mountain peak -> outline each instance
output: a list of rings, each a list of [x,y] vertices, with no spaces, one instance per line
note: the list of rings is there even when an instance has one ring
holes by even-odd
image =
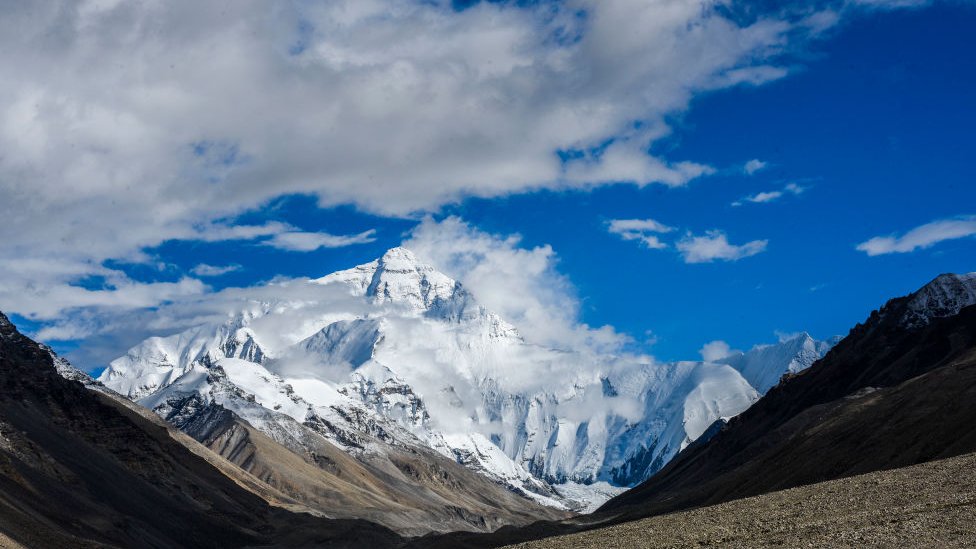
[[[962,274],[941,274],[916,292],[910,295],[903,323],[906,327],[915,327],[927,324],[933,318],[941,318],[955,315],[962,309],[968,306],[976,304],[976,272]]]
[[[463,309],[467,302],[467,296],[458,282],[437,270],[431,265],[421,262],[411,250],[403,247],[395,247],[388,250],[379,258],[369,263],[328,275],[312,282],[322,284],[343,283],[352,289],[355,294],[364,296],[378,303],[398,303],[405,304],[418,311],[426,312],[456,300],[458,307],[447,307]]]
[[[414,263],[419,263],[419,262],[415,254],[410,250],[402,246],[398,246],[388,249],[379,260],[380,263],[387,263],[400,261]]]
[[[784,334],[780,337],[780,343],[785,343],[797,341],[801,341],[814,340],[814,339],[808,332],[804,331],[794,333]]]
[[[0,312],[0,337],[10,337],[14,335],[19,333],[17,329],[7,316]]]
[[[746,352],[738,352],[717,361],[731,366],[740,372],[743,376],[760,394],[764,394],[771,388],[777,384],[785,373],[794,374],[809,368],[812,364],[822,358],[838,340],[819,341],[803,331],[798,333],[782,336],[779,343],[756,346]]]

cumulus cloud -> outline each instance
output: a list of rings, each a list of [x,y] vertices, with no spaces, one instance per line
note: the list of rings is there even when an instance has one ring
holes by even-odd
[[[646,247],[652,249],[662,249],[667,247],[655,233],[669,233],[675,230],[674,228],[661,223],[653,219],[614,219],[608,222],[608,231],[612,234],[618,235],[625,240],[638,240]]]
[[[483,232],[455,216],[439,222],[427,217],[413,232],[404,245],[446,274],[462,281],[481,303],[518,327],[528,341],[560,348],[618,348],[630,340],[609,326],[594,328],[580,322],[580,303],[573,284],[557,270],[557,256],[550,246],[522,248],[519,235],[495,235]]]
[[[767,249],[768,240],[754,240],[741,245],[734,245],[729,242],[726,234],[719,230],[711,230],[702,235],[694,235],[689,233],[675,244],[686,263],[705,263],[717,261],[734,261],[759,254]]]
[[[0,307],[26,313],[18,296],[41,286],[51,298],[83,277],[101,274],[105,261],[145,261],[145,250],[173,239],[267,239],[302,250],[329,239],[279,234],[295,231],[276,223],[240,227],[226,221],[286,194],[315,195],[322,206],[352,204],[365,211],[396,216],[432,209],[467,196],[493,197],[543,188],[584,188],[613,183],[681,185],[714,170],[699,161],[648,154],[652,144],[670,133],[669,116],[685,110],[696,93],[739,85],[759,85],[787,74],[777,63],[780,54],[820,31],[781,11],[738,22],[710,1],[678,0],[666,4],[611,0],[575,0],[563,3],[482,2],[459,12],[448,2],[340,0],[322,3],[241,1],[222,6],[198,2],[63,2],[6,5],[0,30],[0,134],[0,264],[26,257],[54,268],[6,273]]]
[[[957,218],[933,221],[915,228],[900,236],[895,235],[874,237],[858,245],[856,249],[864,252],[870,256],[875,256],[896,253],[907,253],[933,246],[943,241],[969,237],[976,234],[976,216],[965,216]]]
[[[700,354],[703,360],[707,362],[714,362],[729,356],[737,351],[733,350],[728,343],[722,340],[714,340],[704,345],[699,351]]]
[[[243,269],[241,265],[237,264],[222,266],[217,266],[206,264],[199,264],[192,269],[191,268],[191,273],[201,277],[216,277]]]
[[[261,243],[282,250],[302,252],[314,251],[321,248],[335,248],[371,242],[375,241],[375,230],[371,229],[354,235],[337,235],[321,232],[303,232],[297,231],[280,233]]]
[[[746,162],[743,167],[743,171],[748,175],[752,175],[759,171],[763,169],[767,166],[767,162],[762,161],[758,159],[753,159]]]
[[[140,284],[105,264],[151,261],[148,250],[169,240],[268,240],[303,250],[331,239],[281,234],[305,232],[275,221],[260,225],[236,225],[233,220],[286,194],[314,195],[323,207],[350,203],[363,211],[394,216],[414,215],[469,196],[494,197],[540,189],[586,189],[613,183],[680,185],[715,171],[700,160],[649,153],[655,143],[672,132],[671,117],[687,109],[694,95],[731,86],[758,86],[788,74],[782,57],[837,23],[839,11],[834,3],[733,17],[722,2],[679,0],[664,3],[623,0],[572,0],[565,2],[480,2],[459,12],[447,1],[393,0],[340,0],[319,3],[243,0],[224,5],[177,0],[169,2],[52,2],[6,5],[0,27],[0,209],[0,308],[45,320],[88,302],[164,303],[174,295],[205,287],[199,280]],[[78,282],[93,276],[112,278],[114,284],[91,290]]]
[[[749,196],[743,198],[732,203],[732,206],[738,207],[742,205],[746,202],[755,203],[766,203],[778,200],[786,195],[799,195],[806,191],[807,187],[801,186],[795,183],[789,183],[779,190],[762,192]]]

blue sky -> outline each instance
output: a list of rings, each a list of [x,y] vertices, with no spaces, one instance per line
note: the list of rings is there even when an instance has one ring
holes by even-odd
[[[965,2],[902,7],[896,1],[886,6],[812,5],[800,14],[779,14],[792,27],[734,38],[759,45],[667,86],[675,67],[693,66],[710,39],[715,16],[702,23],[703,43],[647,75],[643,86],[662,91],[614,115],[633,124],[582,133],[571,148],[532,135],[530,147],[516,141],[534,131],[514,125],[453,127],[454,103],[432,103],[431,112],[405,126],[417,135],[385,144],[377,133],[341,134],[330,148],[349,147],[323,168],[309,142],[323,135],[302,133],[303,119],[279,104],[288,94],[273,86],[253,103],[286,109],[266,131],[281,136],[265,144],[250,135],[256,129],[217,120],[199,127],[182,156],[141,157],[95,132],[79,132],[78,139],[122,151],[111,171],[110,195],[118,210],[73,220],[69,206],[88,203],[89,194],[44,211],[73,231],[60,236],[72,249],[99,250],[105,240],[120,239],[119,245],[78,257],[61,278],[28,286],[45,304],[29,301],[11,283],[0,289],[0,309],[89,369],[150,333],[178,329],[180,323],[119,329],[110,317],[148,319],[165,304],[261,284],[277,277],[314,277],[374,259],[388,248],[417,236],[420,219],[436,232],[445,219],[465,223],[465,235],[487,236],[514,250],[552,250],[548,266],[527,289],[557,285],[561,298],[547,303],[589,327],[609,326],[633,340],[626,346],[667,360],[696,358],[704,343],[721,338],[736,349],[776,340],[777,334],[807,330],[820,339],[843,333],[890,297],[906,294],[940,273],[976,271],[976,174],[972,128],[976,127],[976,8]],[[590,69],[623,94],[633,95],[627,73],[642,74],[646,53],[619,56],[620,67]],[[316,54],[315,39],[323,25],[307,2],[293,27],[304,47],[290,50],[290,57]],[[574,149],[586,162],[563,165],[554,180],[531,153],[533,145],[550,155]],[[476,26],[482,10],[499,10],[518,29],[529,11],[544,8],[504,4],[463,10]],[[20,197],[26,168],[0,165],[0,179],[8,196]],[[668,231],[612,232],[612,220],[652,220]],[[693,242],[710,243],[721,234],[729,241],[724,255],[692,255]],[[393,110],[386,98],[377,107],[383,130],[405,110],[424,110],[414,102]],[[36,243],[17,232],[6,257],[19,258]],[[189,186],[159,183],[160,194],[152,193],[160,164]],[[590,91],[592,102],[574,103],[578,110],[620,101],[621,97]],[[332,177],[362,181],[312,190],[304,182]],[[872,247],[858,246],[875,238],[898,237],[935,221],[914,240],[876,240]],[[401,154],[423,165],[414,173],[387,159]],[[826,12],[823,28],[796,19]],[[398,83],[419,71],[393,64]],[[142,172],[122,169],[130,154],[140,159]],[[630,169],[634,151],[655,163]],[[336,175],[327,170],[349,156],[351,167]],[[343,55],[369,48],[376,46],[349,41]],[[551,90],[538,98],[574,104]],[[447,33],[458,16],[440,12]],[[518,32],[502,27],[488,44]],[[509,100],[533,113],[550,108]],[[545,41],[529,53],[536,57],[550,53]],[[138,193],[153,195],[140,215]],[[607,51],[630,51],[634,44],[611,44]],[[277,150],[284,168],[265,161]],[[86,167],[67,164],[64,173],[75,174]],[[445,258],[444,271],[463,274]],[[558,10],[534,16],[558,20]],[[437,46],[445,37],[433,34],[428,45]],[[140,127],[164,127],[148,119]],[[167,192],[182,197],[171,206]],[[430,147],[412,146],[429,137]],[[628,174],[646,178],[634,185]]]

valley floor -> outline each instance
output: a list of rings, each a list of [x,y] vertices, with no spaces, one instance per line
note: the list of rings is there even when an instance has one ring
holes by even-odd
[[[645,547],[845,547],[976,547],[976,453],[894,470],[879,472],[806,486],[693,510],[664,515],[571,535],[545,539],[513,546],[524,549],[561,549]]]

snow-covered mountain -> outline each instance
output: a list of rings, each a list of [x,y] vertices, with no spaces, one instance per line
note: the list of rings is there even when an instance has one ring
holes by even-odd
[[[929,323],[932,318],[942,318],[956,315],[962,308],[976,304],[976,272],[965,274],[942,274],[914,293],[910,296],[903,322],[904,327],[912,328],[922,326]]]
[[[715,361],[734,367],[761,394],[765,394],[768,390],[777,384],[784,375],[797,373],[808,368],[815,362],[821,358],[840,340],[839,336],[825,341],[814,340],[806,331],[784,339],[776,344],[758,345],[745,352],[737,352]]]
[[[299,451],[309,429],[354,455],[365,455],[385,447],[426,447],[543,504],[586,509],[655,472],[718,420],[733,417],[751,405],[783,373],[807,366],[829,347],[806,338],[755,350],[725,364],[696,362],[659,363],[648,358],[599,355],[591,351],[546,348],[523,340],[516,328],[478,303],[461,284],[419,260],[408,249],[394,248],[375,261],[313,280],[301,281],[303,299],[249,301],[222,323],[203,325],[172,336],[150,338],[110,364],[98,380],[179,425],[190,423],[208,404],[218,403],[288,448]]]

